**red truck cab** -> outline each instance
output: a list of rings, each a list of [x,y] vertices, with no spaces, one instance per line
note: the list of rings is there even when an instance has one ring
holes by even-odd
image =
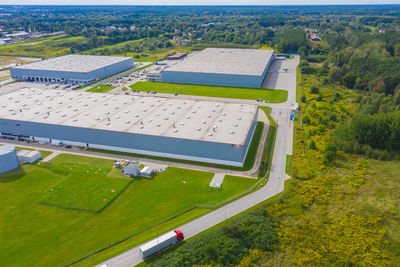
[[[183,231],[178,230],[174,230],[175,234],[176,232],[177,237],[177,241],[181,241],[184,240],[184,236],[182,232]]]

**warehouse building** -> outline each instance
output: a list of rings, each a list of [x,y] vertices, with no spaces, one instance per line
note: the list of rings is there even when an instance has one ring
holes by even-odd
[[[31,164],[41,159],[41,155],[40,151],[28,150],[22,149],[17,152],[17,157],[19,162],[24,163],[29,163]]]
[[[162,82],[180,83],[201,84],[226,86],[245,87],[255,87],[260,88],[267,73],[269,67],[272,63],[275,57],[274,50],[242,49],[208,48],[198,52],[193,53],[182,60],[162,71]]]
[[[197,161],[236,166],[242,166],[257,124],[257,115],[258,109],[257,105],[216,102],[211,102],[170,98],[104,94],[86,92],[53,90],[40,90],[29,88],[19,90],[0,95],[0,134],[19,136],[37,141],[44,140],[48,142],[60,141],[65,144],[94,148]]]
[[[95,56],[91,55],[67,55],[59,57],[18,66],[10,68],[11,77],[15,80],[20,80],[49,83],[64,83],[62,82],[85,84],[96,81],[130,68],[134,67],[134,60],[130,57]]]
[[[0,146],[0,173],[8,172],[9,171],[16,169],[19,165],[19,163],[17,157],[16,150],[15,146],[6,145],[4,146]]]

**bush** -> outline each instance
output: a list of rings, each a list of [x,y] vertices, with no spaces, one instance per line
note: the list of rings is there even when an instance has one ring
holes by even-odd
[[[314,85],[311,89],[311,93],[314,94],[319,94],[319,88],[315,86]]]
[[[184,243],[174,250],[161,256],[159,259],[150,264],[150,266],[182,266],[205,265],[213,265],[228,266],[238,264],[242,257],[250,253],[251,250],[258,249],[265,251],[271,251],[276,248],[278,241],[278,237],[275,231],[276,223],[275,217],[271,217],[263,208],[258,210],[244,215],[212,231],[196,236],[193,240]]]

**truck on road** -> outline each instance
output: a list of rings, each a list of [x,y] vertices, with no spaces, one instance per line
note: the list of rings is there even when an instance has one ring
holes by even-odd
[[[164,250],[184,240],[184,236],[181,230],[175,230],[170,232],[169,232],[139,247],[139,250],[142,258],[145,259],[157,254],[163,250]]]

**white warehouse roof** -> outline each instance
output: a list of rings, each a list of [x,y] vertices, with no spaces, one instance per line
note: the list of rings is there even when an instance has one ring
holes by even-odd
[[[206,73],[226,74],[249,75],[262,75],[270,59],[274,55],[274,50],[248,49],[238,49],[216,48],[207,48],[201,51],[193,53],[186,57],[182,60],[164,70],[165,71],[187,72]]]
[[[244,144],[246,138],[257,111],[257,105],[188,100],[172,98],[145,96],[118,95],[75,91],[47,90],[26,88],[8,93],[0,96],[0,118],[21,121],[25,121],[115,131],[196,140],[234,144],[240,145]]]
[[[130,57],[103,56],[86,55],[67,55],[50,59],[22,65],[14,67],[12,67],[18,69],[41,70],[57,71],[76,72],[89,72],[101,68],[130,59]]]

